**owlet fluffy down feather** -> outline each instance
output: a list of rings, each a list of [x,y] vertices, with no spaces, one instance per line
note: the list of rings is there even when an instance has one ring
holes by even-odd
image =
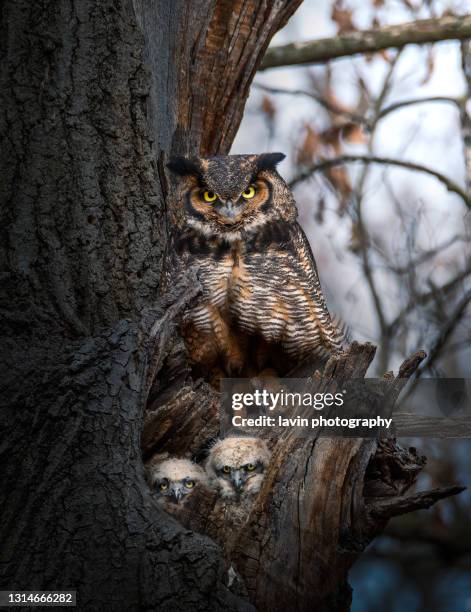
[[[229,437],[216,442],[211,449],[205,464],[206,473],[211,486],[217,488],[222,498],[236,500],[258,493],[261,487],[271,454],[264,440],[257,438]]]
[[[183,504],[195,490],[198,485],[207,485],[207,478],[205,472],[199,465],[187,459],[170,458],[154,464],[150,464],[147,468],[149,482],[156,492],[158,496],[158,500],[161,505],[165,507],[176,504]]]
[[[324,300],[313,255],[307,239],[297,220],[297,211],[292,192],[276,170],[276,165],[285,157],[280,152],[257,155],[238,155],[203,158],[175,158],[167,165],[179,178],[177,201],[184,210],[183,220],[177,229],[174,248],[182,265],[186,267],[197,264],[204,294],[185,316],[182,331],[191,362],[201,376],[219,368],[228,376],[252,376],[267,368],[273,368],[280,376],[310,355],[337,352],[342,348],[342,335],[332,322]]]

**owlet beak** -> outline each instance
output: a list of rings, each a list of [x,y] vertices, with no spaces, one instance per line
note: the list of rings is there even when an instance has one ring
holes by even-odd
[[[171,496],[173,501],[178,504],[183,497],[183,492],[181,487],[180,486],[176,486],[171,488]]]
[[[232,481],[233,485],[236,490],[241,490],[244,485],[244,480],[242,476],[242,474],[240,470],[235,470],[233,473],[232,477]]]

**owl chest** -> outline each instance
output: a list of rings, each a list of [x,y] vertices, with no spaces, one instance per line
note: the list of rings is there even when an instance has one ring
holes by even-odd
[[[218,261],[207,262],[203,271],[202,277],[204,288],[204,301],[216,308],[222,313],[230,314],[237,310],[245,302],[249,299],[253,292],[254,284],[256,280],[251,259],[247,254],[240,250],[234,250]]]
[[[241,250],[232,253],[219,262],[213,262],[207,269],[207,273],[201,276],[204,286],[203,306],[208,320],[214,320],[220,317],[230,325],[234,324],[238,327],[249,332],[263,331],[271,327],[274,317],[281,317],[281,327],[285,324],[291,307],[284,298],[287,286],[288,275],[281,259],[273,253],[254,253]]]

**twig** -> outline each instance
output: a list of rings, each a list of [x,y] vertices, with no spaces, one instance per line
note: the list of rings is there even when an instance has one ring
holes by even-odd
[[[368,508],[370,513],[378,518],[387,519],[410,512],[421,509],[426,509],[430,507],[438,501],[447,497],[459,494],[467,488],[457,485],[448,487],[440,488],[418,493],[414,495],[383,499],[379,501],[369,504]]]
[[[458,98],[449,97],[445,96],[432,96],[425,98],[417,98],[409,99],[390,104],[390,105],[382,109],[379,114],[379,119],[380,119],[391,113],[404,107],[418,104],[439,102],[442,103],[450,103],[460,108],[461,104],[461,100]]]
[[[467,235],[454,235],[448,240],[433,248],[428,251],[422,253],[415,258],[402,265],[382,264],[384,265],[378,264],[378,267],[385,268],[395,274],[400,275],[408,274],[411,269],[415,269],[438,254],[459,242],[471,240]],[[371,242],[371,245],[384,261],[388,261],[388,256],[379,246]]]
[[[440,18],[421,20],[370,30],[351,32],[332,37],[268,48],[259,70],[276,67],[317,63],[323,63],[341,57],[364,53],[375,52],[389,48],[401,48],[409,44],[417,44],[432,43],[447,40],[463,40],[471,38],[471,15],[462,16],[445,16]]]
[[[397,327],[410,312],[419,305],[424,305],[437,294],[437,290],[435,287],[433,290],[414,296],[412,300],[408,303],[388,326],[388,333],[392,335],[396,332]],[[467,267],[459,273],[452,279],[439,288],[438,289],[441,294],[445,296],[456,288],[456,286],[471,274],[471,267]]]
[[[437,359],[448,340],[462,319],[471,300],[471,291],[467,291],[462,298],[461,298],[451,314],[445,322],[439,333],[439,334],[430,350],[428,359],[422,367],[417,370],[416,377],[418,378],[424,370],[429,369]]]
[[[351,121],[363,125],[368,128],[370,128],[370,121],[364,117],[341,108],[330,102],[321,96],[306,90],[297,89],[293,90],[271,87],[256,83],[252,83],[253,87],[271,94],[291,95],[296,96],[300,95],[309,97],[318,103],[330,112],[345,117]]]
[[[306,179],[315,172],[324,171],[332,167],[346,163],[361,162],[366,164],[375,163],[395,166],[425,173],[434,177],[442,183],[447,189],[447,190],[456,194],[463,200],[467,207],[471,208],[471,199],[462,188],[453,181],[441,173],[421,164],[389,158],[376,156],[352,155],[343,155],[335,158],[323,160],[308,167],[303,170],[289,182],[291,188],[300,182]]]
[[[471,94],[471,45],[470,41],[464,41],[461,45],[461,61],[466,90],[465,95],[460,106],[460,120],[463,145],[466,176],[466,185],[469,192],[471,189],[471,119],[467,109],[467,102]]]
[[[381,372],[386,370],[389,352],[390,339],[387,333],[387,322],[380,291],[377,286],[370,259],[369,244],[368,236],[363,216],[363,203],[365,186],[370,166],[365,163],[354,191],[355,201],[356,225],[359,237],[359,244],[364,274],[376,311],[380,332],[380,343],[379,366]],[[371,123],[371,134],[367,146],[367,155],[372,156],[374,152],[374,145],[379,118],[379,114],[392,86],[394,72],[403,51],[399,50],[395,55],[389,66],[380,91],[373,104],[373,117]]]

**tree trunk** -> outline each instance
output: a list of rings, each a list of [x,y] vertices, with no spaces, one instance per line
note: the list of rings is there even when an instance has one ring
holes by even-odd
[[[423,463],[414,453],[401,452],[391,441],[379,445],[359,440],[281,440],[274,449],[274,459],[261,494],[243,529],[229,531],[220,523],[221,509],[214,497],[193,504],[194,515],[178,518],[201,533],[191,532],[159,509],[144,479],[141,445],[145,456],[158,451],[197,453],[208,438],[218,433],[218,395],[200,381],[192,382],[177,331],[179,315],[200,289],[191,273],[162,296],[161,279],[167,245],[169,188],[163,166],[166,154],[227,152],[238,127],[251,80],[272,36],[302,1],[208,0],[161,2],[138,0],[38,2],[9,0],[0,9],[2,125],[1,171],[2,235],[3,424],[1,486],[7,499],[0,527],[1,589],[76,589],[81,610],[249,610],[306,609],[348,610],[347,568],[392,514],[427,505],[452,491],[430,492],[428,499],[402,497]],[[348,354],[330,362],[323,376],[327,379],[348,375],[363,376],[374,353],[374,347],[354,345]],[[405,376],[420,363],[421,355],[406,364],[400,376]],[[232,566],[239,578],[234,585],[227,570]]]
[[[77,589],[80,609],[243,609],[249,606],[225,586],[224,564],[219,548],[207,538],[192,534],[158,510],[145,481],[140,449],[149,331],[163,311],[152,311],[160,292],[160,278],[167,241],[163,156],[172,152],[227,152],[238,126],[252,76],[271,37],[295,9],[300,1],[257,2],[253,0],[174,2],[116,0],[55,2],[12,0],[1,4],[1,146],[2,250],[3,420],[1,487],[8,500],[1,518],[1,584],[4,589]],[[171,320],[161,336],[171,333]]]

